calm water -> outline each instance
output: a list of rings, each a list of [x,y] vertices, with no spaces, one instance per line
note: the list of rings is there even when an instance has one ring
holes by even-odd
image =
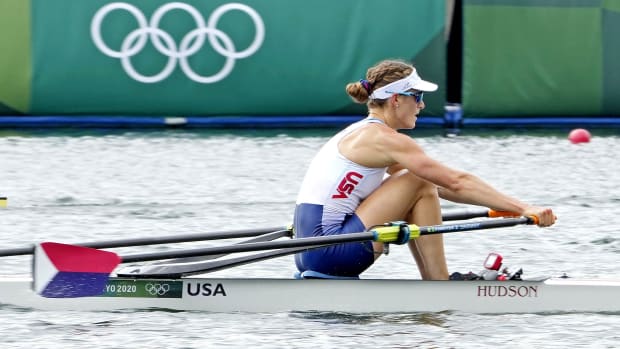
[[[0,210],[0,247],[7,248],[43,240],[70,242],[283,225],[290,223],[297,190],[309,159],[333,131],[209,132],[16,132],[0,131],[0,195],[9,197],[8,207]],[[563,348],[568,347],[607,348],[620,347],[620,314],[478,315],[460,313],[418,314],[369,314],[357,315],[333,313],[220,314],[197,312],[136,311],[86,313],[82,312],[43,312],[0,305],[0,342],[2,348],[180,348],[241,347],[267,348],[284,347],[307,348],[443,348],[508,347]],[[487,252],[501,252],[508,266],[523,267],[527,276],[567,274],[574,277],[620,278],[620,155],[620,132],[594,130],[591,144],[570,145],[564,132],[472,132],[453,138],[431,132],[413,132],[429,154],[453,166],[476,173],[499,188],[526,201],[554,207],[559,218],[557,225],[548,229],[524,226],[504,229],[445,235],[450,271],[479,271]],[[395,246],[363,276],[413,278],[419,276],[406,248]],[[291,256],[215,273],[219,276],[290,277],[294,270]],[[26,273],[29,267],[28,257],[5,257],[0,260],[0,274]],[[126,248],[120,252],[137,252],[137,248]],[[460,207],[446,202],[445,208]]]

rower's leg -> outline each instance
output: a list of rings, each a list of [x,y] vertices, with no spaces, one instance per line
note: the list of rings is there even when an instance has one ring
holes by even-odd
[[[364,200],[356,212],[358,216],[367,227],[397,220],[405,220],[420,226],[441,224],[441,210],[436,186],[410,173],[406,169],[392,175],[374,192]],[[409,247],[421,273],[422,279],[448,279],[448,272],[444,254],[443,239],[441,235],[431,235],[418,238],[409,242]],[[383,250],[383,243],[373,243],[377,258]]]
[[[409,247],[415,259],[423,279],[444,280],[448,280],[448,270],[444,251],[443,234],[430,235],[423,236],[409,241]],[[441,210],[436,186],[427,184],[424,188],[409,214],[408,221],[421,226],[437,225],[442,223]]]

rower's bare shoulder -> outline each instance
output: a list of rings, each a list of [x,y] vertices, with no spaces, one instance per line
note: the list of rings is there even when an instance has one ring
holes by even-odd
[[[359,128],[344,137],[341,143],[347,143],[354,144],[358,146],[363,144],[366,145],[375,145],[383,139],[388,138],[392,133],[396,133],[395,131],[385,125],[373,123],[374,124],[369,124]]]
[[[421,151],[422,149],[419,145],[413,138],[408,135],[390,129],[386,131],[377,138],[379,142],[383,144],[387,148],[396,151],[412,152]]]

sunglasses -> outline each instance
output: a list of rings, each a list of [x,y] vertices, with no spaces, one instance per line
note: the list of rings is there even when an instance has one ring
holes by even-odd
[[[409,91],[401,92],[396,92],[386,91],[386,93],[391,93],[400,95],[409,96],[415,97],[416,102],[419,103],[423,101],[423,93],[422,91],[416,92],[407,92]]]

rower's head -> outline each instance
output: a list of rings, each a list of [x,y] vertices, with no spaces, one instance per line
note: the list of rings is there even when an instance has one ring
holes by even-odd
[[[347,84],[346,90],[353,100],[359,103],[367,103],[370,105],[380,105],[385,103],[392,95],[407,92],[431,92],[436,90],[438,86],[435,84],[421,79],[413,65],[402,60],[384,60],[367,69],[365,80],[364,78],[356,82]]]
[[[402,60],[385,60],[367,69],[366,78],[346,85],[346,91],[353,100],[358,103],[366,103],[371,114],[381,115],[394,120],[399,127],[410,128],[415,125],[415,118],[411,124],[411,115],[416,116],[425,106],[422,93],[435,91],[438,86],[433,83],[423,80],[418,74],[415,67],[409,63]]]

